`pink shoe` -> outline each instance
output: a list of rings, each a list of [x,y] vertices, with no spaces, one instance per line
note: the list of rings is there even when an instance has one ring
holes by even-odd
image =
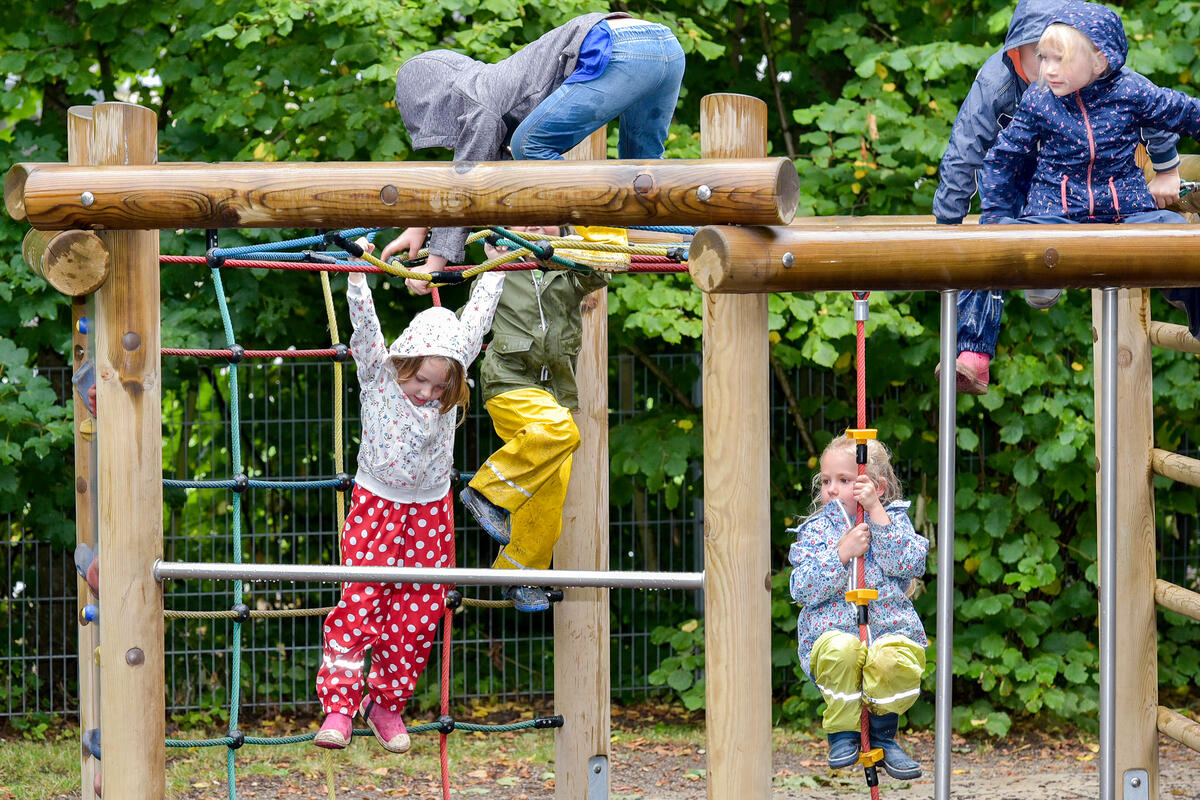
[[[314,744],[319,747],[330,749],[344,749],[350,742],[353,732],[351,716],[338,712],[331,712],[326,717],[320,729],[314,739]]]
[[[391,711],[372,701],[368,705],[364,715],[369,726],[382,746],[387,750],[394,753],[403,753],[409,750],[411,746],[411,741],[400,712]]]
[[[975,395],[982,395],[987,393],[990,379],[990,363],[991,357],[985,354],[971,351],[964,351],[958,355],[955,365],[956,371],[956,388],[959,393]],[[935,379],[940,380],[940,362],[935,368]]]

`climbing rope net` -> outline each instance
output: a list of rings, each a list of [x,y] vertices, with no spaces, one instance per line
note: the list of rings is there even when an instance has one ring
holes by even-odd
[[[429,254],[424,249],[410,262],[387,263],[364,251],[357,238],[373,239],[376,229],[357,228],[284,241],[227,248],[218,247],[216,231],[208,231],[204,256],[162,255],[161,264],[207,264],[222,324],[225,346],[221,348],[161,348],[164,356],[224,359],[228,364],[231,477],[219,479],[164,479],[164,487],[191,490],[226,490],[232,493],[229,513],[233,564],[243,564],[242,497],[248,488],[301,491],[331,489],[337,490],[337,531],[343,531],[346,511],[343,496],[354,484],[344,465],[342,367],[350,357],[349,347],[340,340],[329,274],[354,271],[430,281],[435,288],[434,302],[441,304],[435,287],[458,284],[489,270],[566,269],[590,273],[598,268],[586,262],[588,253],[620,254],[619,259],[597,259],[605,272],[686,273],[687,244],[620,245],[495,228],[472,233],[467,244],[483,240],[510,249],[501,255],[474,266],[424,272],[419,265]],[[334,475],[304,480],[249,478],[243,465],[238,370],[245,359],[331,359],[334,363]],[[330,337],[330,347],[302,349],[247,349],[237,341],[222,280],[222,270],[239,268],[310,271],[319,272]],[[236,800],[236,751],[244,745],[283,745],[312,741],[315,732],[288,736],[248,736],[239,728],[243,626],[252,620],[327,615],[333,607],[284,609],[249,609],[242,580],[232,582],[230,608],[222,610],[166,610],[167,619],[231,619],[228,729],[225,735],[206,739],[166,739],[168,748],[226,747],[228,797]],[[435,722],[408,727],[410,733],[439,732],[443,799],[450,800],[447,738],[455,730],[497,733],[562,726],[561,716],[541,717],[509,724],[473,724],[453,719],[449,707],[451,629],[453,612],[466,606],[509,607],[512,602],[465,598],[450,586],[443,623],[440,693],[441,714]],[[694,228],[672,226],[635,228],[666,234],[692,235]],[[331,798],[335,795],[331,766],[326,784]],[[455,545],[451,541],[449,567],[455,567]],[[368,736],[370,729],[354,729],[355,735]],[[551,599],[561,599],[561,593],[554,592]],[[457,475],[469,480],[470,472]]]

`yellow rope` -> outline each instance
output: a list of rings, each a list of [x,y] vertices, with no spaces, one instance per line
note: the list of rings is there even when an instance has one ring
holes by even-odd
[[[343,362],[334,362],[334,442],[335,474],[341,474],[344,470],[343,417]],[[332,345],[336,347],[340,342],[340,338],[328,272],[322,271],[320,275]],[[342,532],[344,528],[346,511],[341,492],[335,492],[335,501],[339,547],[339,553]]]
[[[536,233],[526,232],[516,232],[520,237],[529,241],[546,241],[552,244],[557,250],[560,246],[565,249],[647,255],[667,256],[670,249],[677,249],[679,245],[619,245],[562,237],[554,237]]]

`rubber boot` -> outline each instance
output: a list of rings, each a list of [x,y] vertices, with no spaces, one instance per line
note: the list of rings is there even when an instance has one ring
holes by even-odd
[[[828,734],[829,751],[828,764],[833,769],[838,769],[854,765],[858,761],[860,750],[861,734],[857,731],[842,731]]]
[[[870,747],[883,749],[883,767],[891,777],[902,780],[910,780],[921,777],[922,772],[919,764],[905,753],[895,740],[898,724],[898,714],[869,715]]]

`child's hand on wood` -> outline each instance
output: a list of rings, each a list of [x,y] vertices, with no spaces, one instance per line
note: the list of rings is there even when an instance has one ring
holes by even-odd
[[[865,522],[852,527],[838,542],[838,554],[842,564],[847,564],[854,558],[862,557],[867,552],[870,542],[870,534],[868,526]]]

